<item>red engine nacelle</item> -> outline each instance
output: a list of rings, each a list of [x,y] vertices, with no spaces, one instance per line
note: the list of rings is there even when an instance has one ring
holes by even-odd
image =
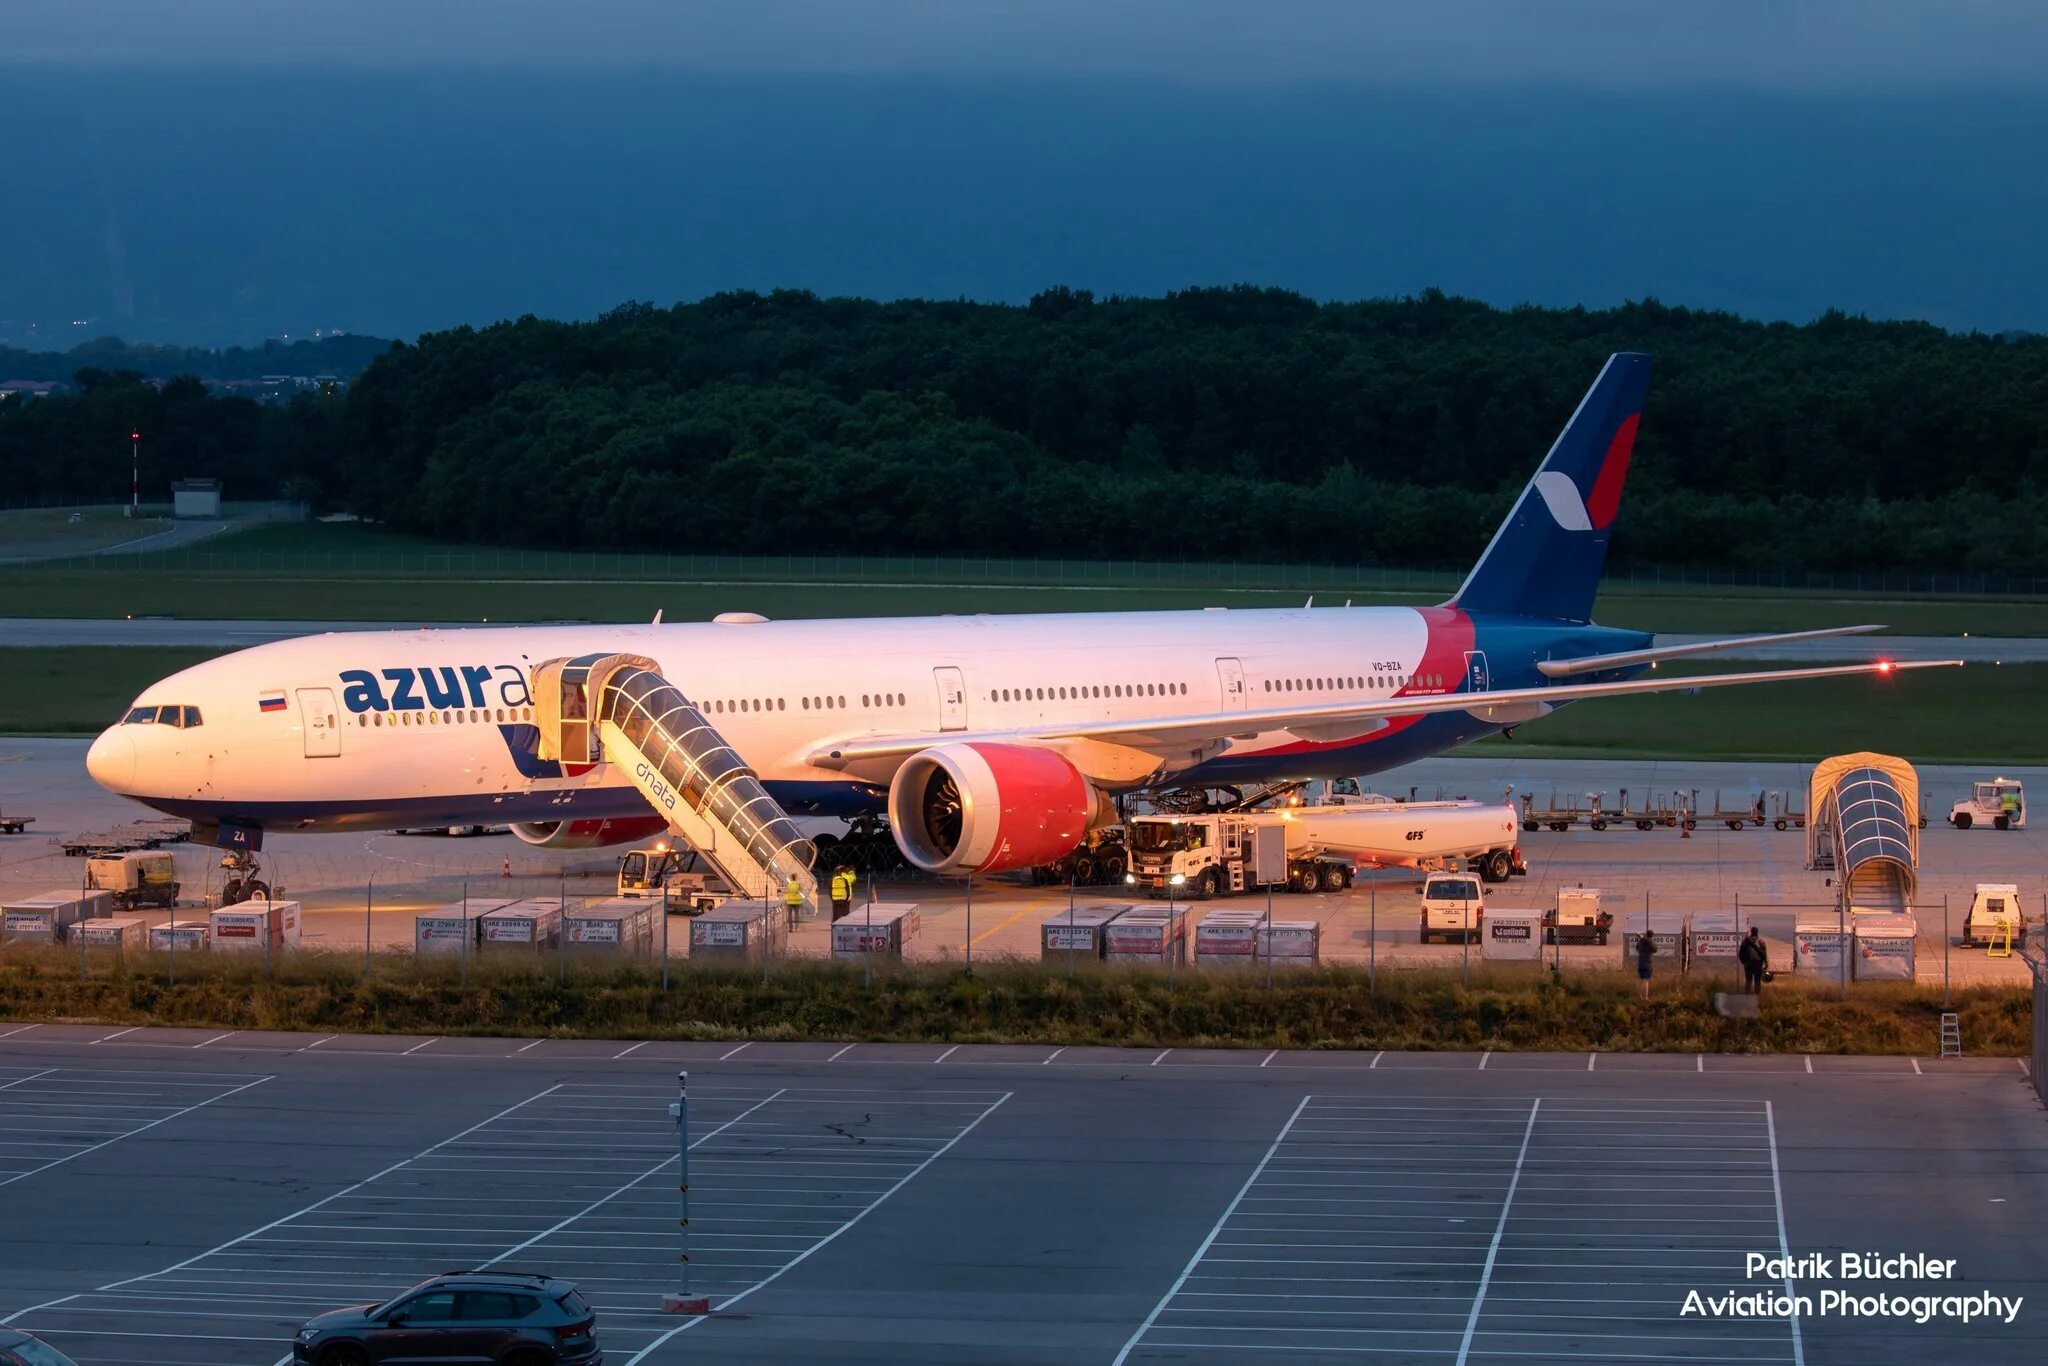
[[[667,822],[660,817],[649,816],[643,818],[581,819],[547,822],[516,823],[510,826],[513,833],[526,844],[538,847],[560,849],[585,849],[651,839],[667,831]]]
[[[901,766],[890,785],[889,806],[892,829],[906,859],[930,872],[995,872],[1047,864],[1074,850],[1092,824],[1114,820],[1108,801],[1064,758],[1053,751],[1010,744],[962,743],[938,745],[915,754]]]

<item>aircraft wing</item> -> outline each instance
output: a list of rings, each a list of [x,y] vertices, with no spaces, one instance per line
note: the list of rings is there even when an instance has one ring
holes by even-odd
[[[1559,703],[1620,696],[1871,674],[1884,675],[1916,669],[1961,666],[1961,659],[1871,663],[1743,673],[1672,676],[1590,684],[1559,684],[1520,689],[1411,695],[1378,700],[1149,718],[1077,722],[1039,727],[849,737],[819,746],[806,756],[812,765],[836,769],[862,761],[906,757],[938,743],[1021,743],[1096,740],[1143,750],[1171,752],[1280,731],[1323,742],[1358,737],[1383,727],[1394,718],[1466,710],[1496,724],[1514,724],[1546,714]]]
[[[1713,640],[1567,659],[1537,661],[1536,668],[1548,678],[1563,678],[1618,668],[1634,667],[1666,660],[1756,646],[1777,644],[1828,637],[1864,634],[1882,630],[1882,625],[1858,625]]]

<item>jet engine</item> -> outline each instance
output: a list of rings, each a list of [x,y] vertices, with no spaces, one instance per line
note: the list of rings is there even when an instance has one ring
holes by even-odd
[[[898,770],[890,786],[889,809],[894,836],[908,861],[930,872],[994,872],[1043,865],[1072,852],[1090,827],[1115,820],[1113,805],[1068,760],[1051,750],[1001,743],[959,743],[934,746],[912,756]]]
[[[558,849],[585,849],[652,839],[667,830],[667,822],[662,818],[650,815],[646,817],[598,819],[589,818],[542,822],[515,823],[509,827],[519,839],[531,846]]]

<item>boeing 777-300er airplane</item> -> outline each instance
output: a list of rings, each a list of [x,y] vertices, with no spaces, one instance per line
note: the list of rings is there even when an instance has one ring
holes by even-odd
[[[787,816],[886,813],[910,861],[930,871],[992,872],[1051,862],[1113,816],[1115,795],[1145,788],[1371,774],[1540,718],[1571,700],[1924,668],[1886,662],[1700,676],[1637,676],[1661,661],[1761,641],[1877,630],[1862,626],[1655,648],[1648,633],[1599,627],[1589,620],[1638,425],[1651,361],[1626,352],[1611,357],[1462,586],[1442,606],[1257,609],[769,622],[746,612],[690,624],[586,625],[342,633],[265,644],[192,667],[151,686],[89,749],[88,771],[105,788],[194,823],[201,837],[229,847],[259,848],[264,833],[506,823],[530,845],[582,848],[674,832],[756,887],[798,872],[808,887],[810,850]]]

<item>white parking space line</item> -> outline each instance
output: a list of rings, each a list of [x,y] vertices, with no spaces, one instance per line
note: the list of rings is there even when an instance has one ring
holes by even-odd
[[[1168,1055],[1173,1050],[1170,1048],[1160,1051],[1151,1061],[1149,1066],[1158,1066]]]
[[[1044,1059],[1042,1065],[1049,1065],[1057,1058],[1066,1051],[1066,1046],[1058,1047]]]
[[[112,1074],[102,1080],[95,1068],[59,1068],[47,1069],[7,1084],[6,1119],[14,1128],[0,1133],[0,1163],[23,1161],[31,1163],[19,1170],[0,1169],[0,1189],[96,1152],[270,1080],[271,1076],[246,1077],[232,1086],[224,1079],[195,1083],[166,1080],[156,1084],[137,1081],[132,1073]],[[35,1138],[9,1137],[10,1133],[37,1133]],[[49,1129],[35,1127],[46,1121],[55,1121]]]
[[[628,1359],[692,1323],[659,1313],[659,1296],[676,1287],[678,1253],[674,1169],[673,1086],[610,1081],[555,1085],[319,1201],[171,1267],[25,1310],[19,1322],[92,1366],[117,1361],[205,1361],[208,1366],[269,1366],[297,1324],[327,1307],[384,1298],[450,1266],[541,1266],[580,1285],[600,1316],[610,1355]],[[789,1088],[714,1083],[691,1089],[692,1288],[726,1305],[768,1282],[841,1233],[934,1162],[1006,1100],[1007,1093],[973,1089]]]
[[[99,1044],[131,1034],[139,1031],[143,1027],[138,1026],[121,1029],[110,1034],[88,1041],[93,1044]]]
[[[231,1030],[224,1032],[190,1046],[195,1049],[203,1048],[231,1037],[240,1031]]]
[[[426,1040],[403,1051],[402,1056],[407,1056],[417,1053],[435,1043],[440,1042],[440,1037],[435,1037]]]
[[[834,1052],[827,1058],[827,1062],[834,1062],[856,1047],[858,1043],[848,1043]]]
[[[0,1032],[0,1039],[4,1039],[40,1027],[40,1022],[35,1022],[14,1027]]]
[[[1775,1119],[1773,1102],[1766,1100],[1764,1104],[1768,1146],[1770,1152],[1773,1205],[1781,1254],[1789,1267],[1791,1257],[1787,1234],[1777,1145],[1775,1134]],[[1788,1318],[1794,1366],[1804,1366],[1803,1338],[1799,1318],[1794,1314]],[[1788,1297],[1796,1294],[1792,1279],[1789,1275],[1784,1283]]]
[[[512,1056],[516,1056],[527,1052],[540,1046],[546,1040],[542,1039],[536,1039],[515,1050]]]
[[[643,1040],[629,1046],[613,1056],[613,1060],[623,1059],[641,1048],[645,1047],[649,1041]]]
[[[1744,1253],[1778,1243],[1769,1114],[1758,1101],[1593,1095],[1539,1100],[1370,1095],[1310,1098],[1119,1359],[1129,1362],[1315,1356],[1480,1362],[1492,1358],[1803,1364],[1778,1321],[1746,1324],[1680,1319],[1672,1311],[1687,1289],[1742,1288]]]
[[[720,1055],[719,1062],[732,1058],[745,1049],[750,1046],[752,1041],[746,1041],[725,1053]]]
[[[1268,1066],[1278,1054],[1278,1049],[1271,1051],[1264,1057],[1259,1065],[1262,1068]]]
[[[962,1045],[956,1044],[947,1049],[933,1060],[934,1065],[942,1063],[955,1052]]]

